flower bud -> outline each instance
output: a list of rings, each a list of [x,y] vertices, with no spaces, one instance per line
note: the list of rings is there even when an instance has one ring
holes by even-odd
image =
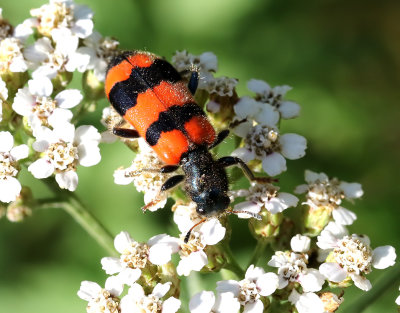
[[[95,101],[101,99],[105,97],[104,90],[104,83],[99,80],[95,75],[93,70],[87,70],[83,75],[82,79],[82,83],[83,89],[85,93],[85,97],[89,100],[91,100]]]
[[[260,212],[261,220],[254,219],[250,219],[249,224],[250,229],[256,239],[260,238],[268,238],[275,237],[279,234],[280,230],[280,225],[283,219],[283,213],[271,214],[268,210],[264,209]]]
[[[329,222],[331,217],[331,211],[328,207],[322,206],[321,206],[317,208],[310,208],[306,211],[305,216],[305,226],[309,234],[309,235],[314,236],[318,235]]]
[[[24,219],[32,214],[31,204],[32,204],[33,197],[30,188],[23,186],[20,194],[15,201],[11,202],[7,208],[7,210],[6,215],[9,221],[14,222],[20,222],[24,220]]]

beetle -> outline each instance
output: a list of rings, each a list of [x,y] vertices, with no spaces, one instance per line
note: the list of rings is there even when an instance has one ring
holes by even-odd
[[[229,135],[229,130],[223,130],[217,134],[202,108],[195,102],[194,97],[199,78],[198,72],[193,71],[188,84],[185,83],[180,74],[170,63],[152,53],[141,51],[126,51],[113,58],[108,67],[105,82],[105,94],[114,108],[134,129],[117,127],[113,127],[113,133],[118,136],[126,138],[132,138],[143,137],[165,164],[159,171],[163,173],[170,173],[181,167],[185,175],[176,175],[169,178],[161,187],[161,193],[183,182],[185,191],[196,204],[196,211],[204,220],[208,217],[216,215],[227,210],[230,204],[230,199],[228,195],[229,184],[225,168],[232,165],[239,165],[250,180],[264,182],[270,179],[266,177],[255,177],[250,169],[239,157],[227,156],[215,160],[209,150],[223,141]],[[186,242],[190,234],[190,230],[186,237]]]

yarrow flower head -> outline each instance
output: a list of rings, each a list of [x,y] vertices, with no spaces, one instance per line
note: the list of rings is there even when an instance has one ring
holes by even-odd
[[[243,189],[230,192],[237,197],[245,197],[247,201],[241,202],[235,205],[234,210],[239,210],[248,211],[252,212],[257,213],[264,209],[268,211],[273,214],[280,213],[287,209],[289,207],[296,207],[298,202],[298,198],[288,193],[284,192],[279,192],[279,187],[273,185],[269,183],[264,183],[252,182],[249,189]]]
[[[39,8],[33,9],[30,12],[33,17],[37,19],[37,31],[43,36],[50,37],[54,37],[55,33],[66,30],[78,38],[86,38],[93,32],[93,12],[86,6],[77,4],[69,0],[50,0],[50,3],[44,5]]]
[[[79,104],[83,97],[79,90],[75,89],[67,89],[58,93],[54,98],[50,97],[53,91],[53,86],[49,78],[45,77],[38,77],[28,81],[28,86],[18,90],[12,106],[15,111],[26,118],[32,130],[34,135],[36,135],[38,129],[42,126],[52,126],[54,127],[59,124],[63,124],[71,121],[73,114],[68,109],[72,108]]]
[[[185,244],[184,240],[189,230],[194,224],[187,223],[187,226],[192,225],[182,231],[180,239],[180,248],[179,253],[181,258],[177,267],[177,273],[180,275],[188,276],[191,271],[200,271],[204,266],[208,264],[208,258],[205,250],[207,246],[213,246],[222,240],[225,236],[226,230],[216,218],[212,218],[201,224],[198,230],[192,230],[188,241]]]
[[[261,298],[273,294],[278,287],[279,280],[277,274],[270,272],[266,273],[262,268],[251,266],[247,270],[244,279],[240,281],[230,280],[221,281],[217,282],[217,291],[220,293],[231,293],[239,302],[244,308],[244,312],[263,312],[264,306],[263,302]]]
[[[86,309],[87,313],[97,313],[101,312],[108,313],[121,313],[120,301],[121,301],[119,297],[123,290],[119,285],[115,285],[115,280],[112,276],[106,280],[105,288],[103,288],[94,282],[87,281],[83,281],[78,292],[78,296],[82,299],[88,301],[88,304]]]
[[[283,86],[278,86],[271,88],[269,84],[261,80],[251,79],[247,84],[248,89],[256,93],[255,99],[260,102],[270,104],[273,108],[279,112],[281,118],[285,119],[289,119],[294,118],[298,116],[300,111],[300,106],[296,103],[291,101],[283,100],[283,98],[287,91],[291,90],[291,87],[285,85]]]
[[[7,74],[27,71],[28,65],[24,57],[22,52],[23,48],[22,44],[19,39],[12,37],[8,37],[1,40],[0,43],[0,76]]]
[[[121,283],[128,285],[132,285],[141,275],[141,270],[152,264],[157,265],[163,265],[167,263],[171,260],[171,254],[178,251],[178,241],[174,238],[164,234],[151,237],[147,243],[140,243],[133,240],[127,232],[122,232],[115,237],[114,243],[116,250],[122,255],[118,258],[112,257],[106,257],[101,260],[102,266],[106,273],[112,275],[118,273],[117,276]]]
[[[14,147],[14,139],[10,132],[6,132],[2,131],[0,134],[0,201],[8,203],[15,200],[21,191],[21,185],[17,178],[18,173],[20,168],[18,161],[27,157],[29,152],[28,146],[24,144],[20,145]]]
[[[217,71],[217,58],[215,54],[211,52],[205,52],[200,55],[195,55],[191,54],[184,50],[185,51],[177,51],[172,58],[172,62],[175,66],[178,72],[188,71],[188,75],[194,69],[198,70],[199,74],[199,80],[198,89],[202,89],[207,90],[208,86],[215,80],[212,73]],[[191,77],[187,77],[188,79]]]
[[[248,122],[241,125],[235,128],[234,132],[240,137],[244,138],[244,146],[233,151],[232,155],[241,158],[245,163],[255,159],[261,160],[263,169],[269,176],[275,176],[287,170],[285,158],[292,160],[301,158],[305,155],[306,143],[306,139],[300,135],[294,134],[280,134],[277,128],[258,124],[254,126]]]
[[[181,301],[174,297],[170,297],[164,300],[163,299],[168,292],[171,286],[170,282],[163,284],[160,283],[156,285],[151,293],[146,295],[143,287],[136,283],[131,286],[128,292],[128,294],[121,299],[121,307],[123,313],[133,312],[150,313],[173,313],[177,312],[181,305]]]
[[[33,78],[45,76],[51,79],[53,79],[59,74],[66,72],[72,72],[76,70],[81,72],[85,71],[91,57],[88,55],[77,53],[79,41],[78,37],[68,36],[62,33],[58,33],[54,40],[55,46],[53,46],[53,42],[49,38],[45,37],[40,38],[32,45],[27,47],[24,52],[24,56],[30,63],[30,67],[34,70],[32,74]]]
[[[268,263],[269,266],[276,267],[278,268],[279,283],[279,289],[285,288],[290,283],[299,282],[305,292],[313,292],[321,290],[322,286],[325,282],[325,278],[318,270],[307,267],[308,261],[308,256],[307,252],[309,251],[311,241],[309,237],[300,235],[296,235],[291,240],[291,247],[292,251],[277,251]]]
[[[156,154],[142,138],[138,139],[139,147],[139,151],[134,160],[131,166],[125,169],[117,169],[114,173],[114,182],[117,184],[126,185],[133,182],[137,190],[144,193],[144,200],[145,204],[152,204],[148,208],[151,212],[163,207],[166,203],[169,193],[167,192],[160,193],[161,187],[166,180],[174,174],[172,173],[161,173],[155,169],[160,168],[164,165]]]
[[[120,53],[118,49],[119,42],[112,38],[108,37],[102,37],[101,34],[95,31],[89,36],[83,40],[84,46],[77,49],[77,53],[81,54],[85,54],[89,56],[90,60],[87,69],[93,70],[95,75],[99,81],[104,81],[107,67],[112,58],[113,57]]]
[[[75,129],[74,125],[67,123],[55,125],[53,131],[46,127],[41,127],[37,135],[37,141],[33,143],[33,148],[42,156],[27,168],[35,177],[40,179],[49,177],[54,173],[57,182],[61,188],[73,191],[76,189],[78,182],[78,176],[76,172],[77,165],[81,165],[87,167],[97,164],[101,158],[100,151],[98,147],[101,137],[95,126],[83,125]]]
[[[305,174],[305,179],[308,184],[298,185],[295,190],[295,193],[306,193],[306,202],[304,203],[314,210],[321,208],[327,210],[332,216],[336,223],[343,225],[350,225],[355,221],[356,215],[352,212],[341,206],[342,200],[346,199],[350,201],[359,198],[363,195],[363,191],[359,183],[349,183],[341,181],[336,178],[329,179],[329,177],[324,173],[316,173],[306,169]]]
[[[356,234],[346,235],[340,232],[334,232],[330,230],[331,224],[328,229],[324,229],[318,237],[317,245],[322,249],[331,251],[325,263],[321,264],[319,271],[330,281],[336,283],[340,283],[349,277],[359,289],[367,291],[371,288],[371,283],[364,276],[370,273],[373,267],[379,269],[383,269],[394,265],[396,257],[395,249],[391,246],[382,246],[371,250],[369,238],[365,235],[361,236]]]

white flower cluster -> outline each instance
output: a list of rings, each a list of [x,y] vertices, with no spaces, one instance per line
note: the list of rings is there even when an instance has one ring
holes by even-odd
[[[226,96],[231,97],[238,82],[237,79],[225,77],[219,77],[215,78],[213,74],[217,71],[218,63],[216,55],[211,52],[205,52],[200,55],[194,55],[185,51],[177,51],[172,58],[172,62],[178,71],[179,72],[183,73],[184,77],[191,78],[187,76],[194,70],[198,71],[199,75],[199,79],[198,90],[205,90],[210,94],[221,96]]]
[[[109,38],[104,38],[93,29],[93,12],[87,7],[70,0],[50,0],[49,3],[30,11],[32,16],[13,28],[5,19],[4,21],[0,10],[0,123],[19,137],[12,138],[11,132],[2,132],[2,136],[7,139],[2,142],[0,170],[1,180],[0,201],[8,203],[16,200],[21,190],[17,175],[21,168],[19,162],[29,165],[28,170],[38,179],[46,178],[54,174],[57,182],[61,188],[73,191],[77,188],[78,176],[76,171],[78,166],[92,166],[100,161],[100,152],[98,147],[101,137],[97,129],[90,125],[74,126],[73,120],[86,104],[82,101],[84,97],[80,90],[67,88],[74,72],[92,72],[99,82],[104,81],[106,68],[110,58],[117,53],[118,42]],[[26,140],[23,132],[34,140]],[[20,146],[12,148],[14,140]],[[16,118],[17,114],[23,118]]]
[[[321,208],[329,211],[336,223],[343,225],[351,225],[356,219],[355,213],[341,206],[342,200],[346,199],[350,201],[359,198],[364,194],[361,185],[358,183],[349,183],[342,181],[340,181],[336,178],[331,179],[324,173],[316,173],[306,169],[305,174],[305,180],[307,184],[300,185],[296,187],[295,192],[299,194],[306,193],[306,202],[303,203],[307,205],[312,209],[316,210]]]
[[[294,160],[304,156],[307,145],[304,137],[294,133],[285,134],[281,134],[278,126],[281,119],[288,119],[297,117],[300,109],[298,104],[290,101],[285,101],[282,99],[285,94],[290,88],[286,86],[272,88],[265,82],[259,80],[251,79],[247,85],[250,90],[256,93],[255,99],[244,95],[234,106],[235,120],[232,124],[237,126],[234,129],[235,134],[243,139],[243,146],[233,151],[232,155],[239,157],[246,162],[257,160],[261,161],[264,172],[271,176],[278,175],[287,170],[286,163],[286,159]]]

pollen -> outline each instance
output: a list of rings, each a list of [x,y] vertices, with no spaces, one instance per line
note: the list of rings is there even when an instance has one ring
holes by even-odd
[[[245,144],[246,148],[252,151],[260,158],[262,158],[273,153],[275,151],[279,151],[280,149],[279,139],[279,135],[277,131],[267,126],[259,125],[255,125],[252,129],[248,134],[245,139]]]
[[[135,242],[132,242],[130,247],[124,251],[121,255],[120,259],[123,264],[125,264],[126,267],[131,268],[139,268],[141,269],[145,267],[147,263],[149,252],[149,248],[147,244]]]
[[[337,263],[344,269],[349,273],[353,273],[359,275],[360,273],[367,274],[371,271],[372,261],[372,250],[369,245],[362,241],[362,239],[356,235],[346,236],[338,242],[338,246],[334,250],[334,257]]]
[[[45,153],[47,157],[51,160],[55,168],[58,173],[71,170],[75,170],[77,165],[78,159],[78,148],[71,143],[61,142],[51,143],[49,147]]]
[[[0,153],[0,179],[4,179],[8,176],[10,176],[15,177],[18,173],[18,164],[16,160],[8,153]]]
[[[243,305],[245,305],[248,303],[252,303],[258,300],[260,297],[257,287],[255,283],[248,280],[249,279],[245,279],[239,282],[240,286],[238,297],[239,302]]]

